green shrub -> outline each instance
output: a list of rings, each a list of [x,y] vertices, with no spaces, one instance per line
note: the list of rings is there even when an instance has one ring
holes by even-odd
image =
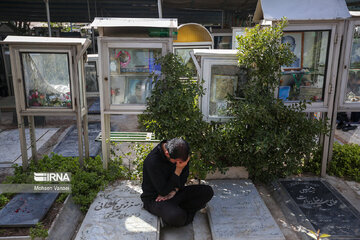
[[[347,144],[341,145],[335,142],[334,144],[333,151],[332,161],[329,162],[328,174],[333,175],[340,177],[343,177],[349,180],[352,180],[360,182],[360,146],[356,144]]]
[[[0,209],[2,209],[9,201],[8,197],[4,196],[6,195],[0,194]]]
[[[326,123],[313,119],[308,118],[304,112],[307,103],[302,102],[288,106],[281,100],[274,97],[274,93],[279,84],[281,73],[281,66],[288,65],[293,61],[294,55],[287,46],[281,43],[285,21],[281,22],[271,27],[262,28],[258,25],[252,29],[247,29],[246,35],[238,37],[238,53],[239,65],[247,70],[247,80],[243,92],[244,98],[229,97],[231,104],[229,109],[230,115],[235,116],[226,125],[226,140],[231,159],[238,159],[247,169],[251,179],[265,182],[299,172],[304,159],[308,159],[318,148],[318,136],[328,132]]]
[[[93,201],[99,191],[109,183],[118,179],[124,179],[128,174],[128,169],[122,165],[121,158],[110,162],[107,170],[103,169],[102,159],[98,156],[84,160],[84,166],[82,169],[79,164],[78,158],[64,157],[63,156],[54,154],[52,157],[46,156],[39,160],[37,164],[34,161],[30,162],[28,169],[25,172],[22,167],[17,165],[14,166],[15,170],[14,175],[7,177],[4,183],[35,183],[33,177],[33,172],[70,172],[71,174],[72,195],[75,203],[79,204],[82,211],[86,212],[88,208]],[[62,192],[57,201],[64,201],[68,194]]]
[[[42,224],[41,222],[40,222],[36,224],[35,227],[30,228],[30,236],[32,240],[36,238],[44,239],[48,236],[48,232]]]
[[[156,83],[153,88],[151,96],[147,100],[147,107],[144,114],[139,115],[139,121],[147,130],[155,133],[158,139],[171,139],[175,137],[182,137],[190,144],[193,154],[190,165],[192,174],[197,177],[203,177],[216,161],[211,161],[211,159],[215,159],[216,155],[207,154],[215,148],[211,144],[208,132],[212,134],[210,124],[204,121],[202,113],[199,107],[199,98],[204,94],[201,82],[192,81],[193,72],[187,66],[183,64],[181,57],[170,53],[165,56],[157,59],[157,63],[161,65],[162,76],[156,75],[153,76]]]

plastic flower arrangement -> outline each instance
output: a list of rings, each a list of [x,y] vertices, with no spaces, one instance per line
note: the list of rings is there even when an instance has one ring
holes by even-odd
[[[30,90],[28,96],[28,100],[29,106],[40,107],[64,107],[71,108],[71,96],[70,92],[63,93],[57,94],[50,94],[42,93],[37,90]]]

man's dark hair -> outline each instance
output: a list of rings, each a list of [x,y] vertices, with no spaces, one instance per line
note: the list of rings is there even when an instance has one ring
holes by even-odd
[[[165,147],[166,145],[166,150],[169,152],[170,158],[175,159],[179,158],[183,160],[184,161],[186,161],[190,153],[190,148],[188,143],[184,140],[180,138],[174,138],[172,139],[167,141]]]

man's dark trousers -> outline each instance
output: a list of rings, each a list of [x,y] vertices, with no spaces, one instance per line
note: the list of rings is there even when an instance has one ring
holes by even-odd
[[[144,201],[144,208],[154,215],[161,217],[166,224],[172,226],[180,227],[188,224],[192,222],[196,212],[205,206],[208,201],[210,201],[214,193],[211,187],[207,185],[191,185],[185,187],[177,192],[175,196],[169,200],[157,202],[154,200]]]

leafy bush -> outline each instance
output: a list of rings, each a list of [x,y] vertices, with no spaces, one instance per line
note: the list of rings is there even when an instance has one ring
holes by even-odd
[[[8,197],[4,196],[6,195],[1,195],[0,193],[0,209],[2,209],[9,201]]]
[[[43,226],[41,222],[40,222],[36,224],[35,227],[30,228],[30,236],[32,240],[36,238],[44,239],[48,236],[48,232],[46,228]]]
[[[128,170],[122,164],[121,159],[110,162],[107,170],[103,169],[102,161],[100,157],[98,156],[84,160],[84,166],[82,169],[79,164],[78,158],[64,157],[63,156],[54,154],[52,157],[46,156],[39,160],[37,164],[34,161],[30,162],[28,169],[25,172],[22,167],[17,165],[14,166],[15,170],[14,175],[7,177],[4,183],[35,183],[33,177],[33,172],[70,172],[71,174],[72,195],[75,203],[79,204],[82,211],[86,212],[88,208],[93,201],[99,191],[110,182],[120,179],[124,179],[124,177],[128,175]],[[60,200],[65,200],[67,194],[63,193],[59,197]],[[2,198],[0,194],[0,200]]]
[[[201,82],[192,81],[193,72],[184,64],[179,56],[170,53],[156,60],[161,66],[163,76],[153,75],[156,83],[152,91],[152,95],[147,100],[147,107],[143,115],[139,115],[139,122],[149,131],[154,132],[159,139],[171,139],[175,137],[181,137],[188,141],[194,154],[191,160],[190,168],[192,173],[198,177],[204,176],[211,167],[211,158],[216,157],[206,153],[214,148],[209,140],[208,133],[212,133],[210,124],[202,120],[203,116],[199,107],[199,99],[204,93]]]
[[[286,45],[281,42],[286,21],[282,21],[273,27],[262,28],[258,25],[252,29],[247,29],[246,35],[237,38],[239,44],[238,51],[239,65],[247,69],[248,80],[243,90],[244,98],[229,97],[230,103],[229,113],[235,117],[227,123],[226,127],[228,152],[232,155],[230,159],[239,159],[247,169],[251,179],[265,182],[280,177],[299,172],[304,159],[310,158],[313,153],[318,149],[318,136],[328,132],[326,123],[313,119],[308,118],[304,112],[307,103],[302,102],[288,106],[281,100],[274,97],[274,93],[279,84],[281,73],[281,66],[290,64],[294,60],[294,55]]]
[[[360,182],[360,146],[356,144],[347,144],[341,145],[335,142],[334,144],[333,151],[332,162],[330,160],[328,174],[340,177],[344,177],[347,179],[356,181]]]

